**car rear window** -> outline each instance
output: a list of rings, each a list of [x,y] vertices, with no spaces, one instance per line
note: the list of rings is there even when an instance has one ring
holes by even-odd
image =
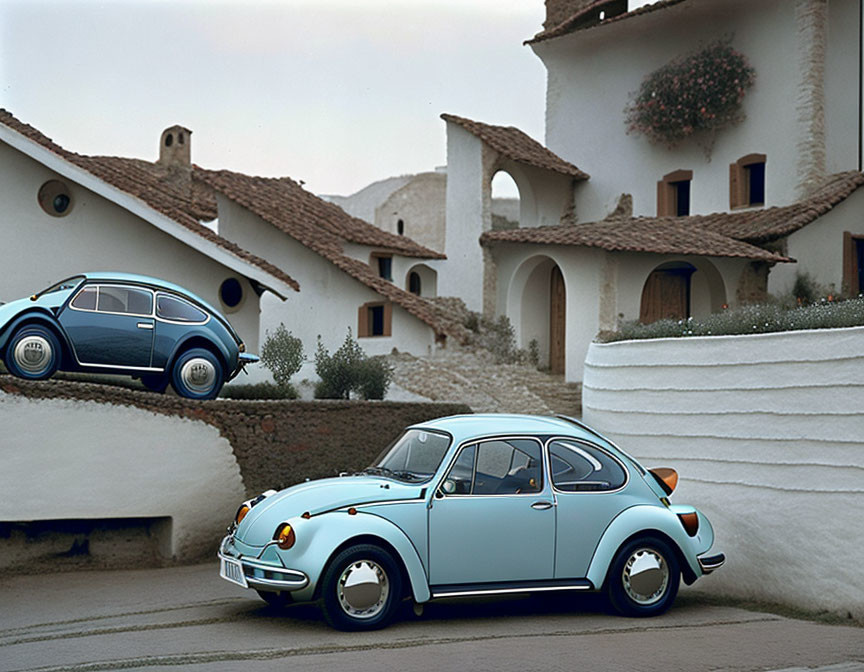
[[[157,294],[157,317],[168,320],[182,322],[203,322],[207,320],[207,314],[184,300],[164,294]]]

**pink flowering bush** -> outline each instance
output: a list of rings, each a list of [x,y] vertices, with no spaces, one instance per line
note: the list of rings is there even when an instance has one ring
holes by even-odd
[[[715,130],[738,123],[743,119],[741,104],[746,92],[754,83],[755,72],[743,54],[734,50],[726,39],[713,43],[698,51],[674,60],[648,75],[625,110],[628,132],[644,133],[653,141],[672,145],[700,130]]]

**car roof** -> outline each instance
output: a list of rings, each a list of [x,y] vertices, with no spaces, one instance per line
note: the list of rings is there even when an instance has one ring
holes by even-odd
[[[206,308],[212,313],[218,315],[222,315],[219,311],[194,293],[183,287],[161,279],[149,276],[122,272],[89,272],[80,274],[87,280],[98,281],[115,281],[119,282],[141,284],[168,290],[189,298]]]
[[[501,435],[522,434],[545,435],[562,435],[580,438],[596,442],[598,436],[574,422],[559,417],[513,414],[465,414],[445,417],[417,424],[416,427],[444,431],[452,435],[457,444],[470,439],[496,434]]]

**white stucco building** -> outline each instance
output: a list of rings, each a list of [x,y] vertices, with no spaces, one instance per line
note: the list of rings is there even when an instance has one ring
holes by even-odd
[[[207,229],[199,221],[216,217],[215,199],[195,188],[190,179],[189,131],[176,126],[163,132],[162,145],[170,135],[172,140],[156,163],[122,158],[84,156],[67,151],[38,131],[0,109],[0,225],[2,268],[0,275],[0,300],[7,301],[27,296],[64,278],[86,271],[113,270],[156,276],[183,286],[222,309],[250,349],[258,349],[260,297],[267,289],[278,303],[299,289],[295,280],[266,261]],[[239,289],[241,300],[231,307],[223,298],[225,282]]]
[[[851,296],[864,289],[864,224],[861,187],[861,17],[855,0],[663,0],[651,3],[629,3],[623,0],[546,0],[547,16],[543,31],[527,42],[547,68],[546,133],[544,145],[516,130],[444,114],[448,137],[446,228],[447,280],[438,279],[442,296],[460,291],[470,308],[511,318],[520,347],[537,340],[542,358],[569,380],[581,380],[586,349],[598,331],[614,329],[621,320],[694,317],[791,289],[797,272],[807,272],[820,283]],[[670,146],[628,131],[624,110],[647,76],[724,38],[754,68],[755,84],[744,92],[739,122],[713,131],[698,132]],[[520,192],[520,229],[492,231],[491,182],[499,171],[510,173]]]

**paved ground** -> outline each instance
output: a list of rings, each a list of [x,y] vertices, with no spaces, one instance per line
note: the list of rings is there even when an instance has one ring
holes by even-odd
[[[562,414],[581,417],[581,384],[565,383],[563,375],[555,375],[540,371],[529,365],[497,363],[491,353],[481,349],[474,351],[454,347],[436,352],[433,356],[420,358],[404,353],[387,356],[394,369],[394,381],[399,387],[422,397],[438,401],[457,401],[468,404],[475,412],[527,413],[545,415]]]
[[[728,607],[707,606],[685,588],[676,607],[664,617],[648,620],[625,619],[605,614],[597,600],[586,596],[549,599],[523,597],[495,600],[434,602],[418,620],[407,607],[400,621],[384,631],[359,634],[338,633],[326,627],[314,606],[295,606],[277,614],[252,594],[218,579],[216,562],[207,565],[153,570],[66,573],[0,579],[0,670],[85,671],[129,669],[234,671],[297,670],[484,670],[507,671],[554,670],[737,671],[817,668],[826,672],[864,672],[864,629],[815,623]]]

